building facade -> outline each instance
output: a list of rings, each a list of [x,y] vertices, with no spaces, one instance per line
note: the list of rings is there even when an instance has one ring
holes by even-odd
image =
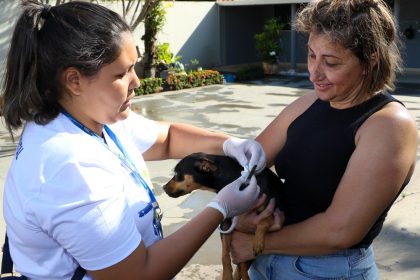
[[[297,11],[311,0],[217,0],[216,2],[219,7],[220,25],[221,63],[226,65],[243,64],[252,63],[260,60],[255,52],[253,35],[262,31],[264,22],[273,17],[279,18],[286,25],[281,42],[284,52],[281,60],[285,66],[292,70],[305,68],[306,60],[306,47],[307,37],[292,30],[290,23],[293,19]],[[407,72],[420,72],[420,32],[420,1],[412,0],[385,0],[392,9],[395,15],[402,34],[402,38],[405,46],[401,51],[403,56]]]

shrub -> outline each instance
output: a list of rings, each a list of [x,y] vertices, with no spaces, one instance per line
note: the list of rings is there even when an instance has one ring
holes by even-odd
[[[165,81],[161,78],[146,78],[140,80],[140,85],[135,91],[136,96],[145,95],[161,92],[163,90],[177,90],[215,84],[223,84],[223,76],[218,71],[212,70],[202,70],[200,71],[190,71],[188,74],[184,73],[169,73]]]
[[[181,60],[182,56],[174,56],[171,50],[170,49],[169,43],[165,42],[156,46],[158,58],[158,62],[162,62],[162,61],[168,64],[180,61],[180,58]]]
[[[200,71],[191,71],[187,74],[173,73],[169,73],[166,79],[165,83],[164,88],[170,90],[178,90],[187,88],[191,88],[215,84],[223,84],[223,77],[218,71],[212,70],[202,70]]]
[[[140,80],[140,85],[135,91],[136,96],[149,94],[156,93],[160,92],[162,90],[163,80],[164,79],[158,78],[146,78]]]
[[[263,32],[254,35],[255,43],[255,47],[257,51],[263,62],[276,63],[280,56],[283,52],[281,45],[281,38],[282,30],[284,29],[285,25],[281,23],[278,19],[272,18],[265,23]]]

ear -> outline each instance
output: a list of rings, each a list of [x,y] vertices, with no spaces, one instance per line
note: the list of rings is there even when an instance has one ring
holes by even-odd
[[[362,73],[364,75],[366,75],[368,73],[368,69],[374,69],[378,62],[378,57],[376,52],[375,52],[371,54],[369,60],[365,66],[365,68]]]
[[[207,173],[213,172],[217,170],[217,167],[213,164],[210,162],[206,160],[201,160],[203,159],[199,160],[194,163],[194,167],[198,172],[202,172]]]
[[[62,83],[67,92],[74,95],[80,95],[81,93],[81,88],[82,90],[81,84],[82,76],[80,72],[77,68],[73,67],[69,67],[64,70],[62,74]]]
[[[376,66],[378,63],[378,56],[377,52],[375,52],[371,54],[370,57],[370,62],[372,66],[372,68],[376,67]]]

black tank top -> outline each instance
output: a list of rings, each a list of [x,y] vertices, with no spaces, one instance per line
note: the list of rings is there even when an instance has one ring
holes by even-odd
[[[345,109],[336,109],[331,107],[329,102],[322,101],[318,99],[303,113],[294,120],[290,125],[287,132],[287,139],[284,147],[275,158],[275,166],[277,174],[285,182],[283,193],[285,217],[285,225],[297,223],[309,218],[314,215],[325,211],[330,205],[339,183],[345,171],[348,162],[355,148],[355,134],[364,121],[388,103],[395,101],[400,102],[387,93],[381,93],[354,107]],[[379,233],[391,204],[383,212],[363,240],[351,248],[367,248]],[[400,191],[405,187],[405,184]]]

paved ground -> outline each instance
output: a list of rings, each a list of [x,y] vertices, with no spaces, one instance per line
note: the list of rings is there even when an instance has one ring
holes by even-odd
[[[158,120],[186,122],[212,130],[223,131],[236,136],[246,138],[251,138],[256,136],[285,106],[304,93],[312,86],[304,80],[287,78],[283,79],[277,79],[258,81],[248,84],[227,84],[147,96],[137,98],[133,107],[137,111],[148,117]],[[375,242],[376,258],[381,274],[381,279],[400,279],[409,280],[420,279],[420,203],[420,171],[418,167],[412,180],[390,211],[382,232]],[[208,193],[199,191],[188,196],[176,199],[168,198],[162,191],[161,186],[170,178],[172,169],[177,161],[171,160],[148,163],[158,200],[164,212],[163,224],[166,236],[173,232],[191,217],[195,215],[212,196]],[[178,276],[176,280],[197,279],[220,279],[221,266],[220,257],[220,239],[216,231]],[[403,101],[415,117],[420,128],[420,87],[409,83],[400,83],[397,98]],[[11,143],[4,128],[0,124],[0,185],[3,186],[4,179],[10,162],[14,147]],[[4,222],[0,219],[0,239],[4,232]]]

